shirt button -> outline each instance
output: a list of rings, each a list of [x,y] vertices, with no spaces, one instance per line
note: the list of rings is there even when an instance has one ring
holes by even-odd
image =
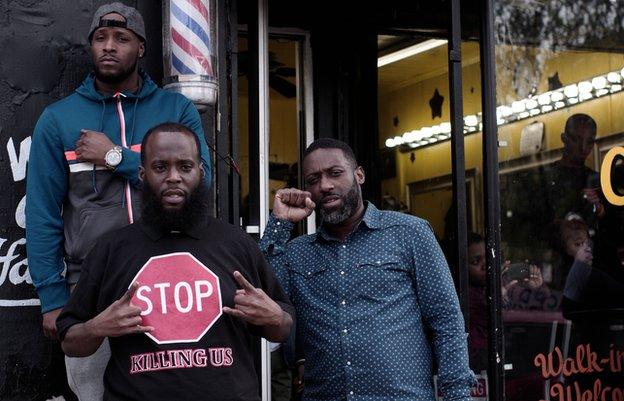
[[[280,224],[281,226],[281,222],[278,221],[276,224],[279,226]]]
[[[342,248],[346,248],[346,245],[342,245]]]
[[[382,263],[379,261],[376,262],[378,265]]]
[[[311,275],[311,272],[307,272],[307,275]]]
[[[346,364],[349,366],[351,365],[351,362],[349,361],[348,360]]]
[[[349,394],[352,395],[355,393],[352,391],[350,391]]]
[[[341,271],[340,274],[343,275],[346,273],[343,271]]]
[[[346,334],[348,330],[346,329],[341,330],[344,331],[342,332]]]
[[[279,231],[276,229],[274,229],[274,233],[277,233]]]
[[[346,305],[346,301],[344,299],[341,303],[343,306]]]

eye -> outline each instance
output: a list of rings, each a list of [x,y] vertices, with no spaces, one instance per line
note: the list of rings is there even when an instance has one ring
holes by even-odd
[[[166,171],[166,166],[163,164],[156,164],[154,165],[153,166],[153,170],[158,173],[162,173],[162,172]]]
[[[335,177],[337,177],[341,175],[342,174],[342,170],[331,170],[330,172],[330,176]]]
[[[181,170],[188,173],[188,172],[192,171],[193,167],[191,164],[184,164],[181,166]]]
[[[307,178],[306,181],[305,180],[307,186],[311,186],[317,183],[318,181],[318,177],[309,177],[311,178]]]

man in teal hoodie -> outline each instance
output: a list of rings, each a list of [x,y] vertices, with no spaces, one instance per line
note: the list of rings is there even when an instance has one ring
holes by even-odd
[[[103,233],[137,221],[140,208],[138,169],[140,162],[140,145],[145,132],[154,125],[169,121],[184,124],[199,135],[202,161],[208,186],[211,182],[210,158],[199,115],[193,104],[184,96],[159,89],[145,72],[138,69],[138,61],[145,53],[146,40],[143,19],[137,10],[119,3],[101,6],[95,13],[88,36],[94,70],[73,94],[47,107],[39,118],[33,134],[27,177],[26,235],[30,274],[41,301],[44,335],[56,339],[56,318],[69,298],[70,289],[78,282],[82,260]],[[104,348],[101,353],[78,361],[67,361],[69,383],[80,399],[101,400],[103,370],[109,357]]]

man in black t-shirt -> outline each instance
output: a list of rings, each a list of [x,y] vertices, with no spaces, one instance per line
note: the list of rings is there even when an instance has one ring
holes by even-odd
[[[250,400],[259,401],[259,388],[252,355],[253,334],[273,341],[283,341],[290,331],[292,307],[254,241],[241,230],[206,215],[207,188],[203,184],[204,169],[200,164],[198,139],[188,128],[176,123],[165,123],[150,129],[143,139],[140,177],[143,182],[142,221],[103,236],[84,261],[80,280],[56,323],[65,354],[78,357],[92,354],[106,337],[110,339],[111,355],[104,377],[105,400]]]

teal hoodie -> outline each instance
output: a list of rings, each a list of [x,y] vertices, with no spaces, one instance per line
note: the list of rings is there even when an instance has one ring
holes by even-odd
[[[124,118],[126,146],[121,163],[114,172],[104,167],[77,161],[74,150],[82,128],[105,133],[114,144],[121,145],[121,121],[116,98],[105,96],[96,91],[92,73],[73,94],[47,107],[39,118],[33,134],[27,173],[26,234],[29,271],[39,296],[43,313],[62,307],[69,297],[69,286],[78,280],[83,259],[102,233],[128,225],[130,212],[125,192],[126,184],[129,183],[132,214],[136,222],[140,209],[138,169],[140,162],[140,143],[148,129],[160,123],[171,121],[186,125],[199,135],[202,159],[207,185],[211,185],[211,169],[210,158],[199,115],[192,102],[182,95],[165,91],[157,87],[147,74],[141,72],[142,84],[138,93],[124,93],[121,99],[121,114]]]

